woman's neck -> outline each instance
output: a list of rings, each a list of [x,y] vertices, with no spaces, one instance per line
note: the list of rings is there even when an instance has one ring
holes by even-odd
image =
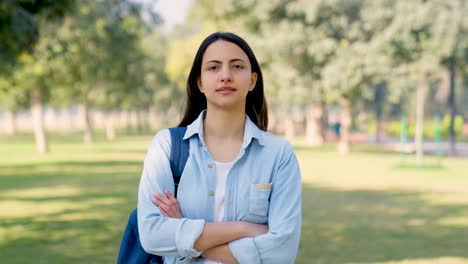
[[[239,140],[243,140],[245,124],[245,112],[241,111],[229,111],[213,109],[208,109],[206,115],[204,122],[203,121],[205,139],[209,137],[220,139]]]

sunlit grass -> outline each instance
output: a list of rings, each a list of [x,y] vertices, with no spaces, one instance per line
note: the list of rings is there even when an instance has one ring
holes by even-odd
[[[433,169],[399,168],[401,159],[398,155],[382,154],[364,151],[343,157],[326,150],[320,152],[298,147],[298,155],[303,172],[304,192],[304,223],[300,254],[296,263],[468,263],[468,230],[466,224],[468,220],[468,161],[461,159],[443,159],[443,168]],[[427,158],[426,163],[434,162],[434,158]],[[409,162],[414,157],[407,157]]]
[[[316,263],[447,264],[468,263],[468,161],[464,159],[442,159],[442,167],[422,169],[400,166],[402,160],[398,154],[384,153],[374,146],[357,146],[353,154],[347,157],[336,155],[334,146],[328,145],[319,149],[314,149],[295,144],[303,175],[303,224],[301,245],[296,263]],[[129,213],[136,205],[138,184],[144,156],[151,137],[147,136],[123,137],[114,142],[105,142],[101,136],[93,145],[84,145],[78,135],[70,137],[53,137],[51,143],[51,153],[45,156],[36,154],[32,138],[25,136],[14,138],[0,138],[0,254],[2,263],[28,263],[32,261],[39,263],[115,263],[121,236]],[[426,158],[426,164],[433,164],[438,161],[433,158]],[[406,163],[414,162],[414,157],[407,157]]]
[[[466,263],[466,259],[461,258],[447,257],[443,257],[441,258],[425,259],[405,260],[400,261],[380,262],[375,263],[378,264],[424,264],[428,263],[437,264],[461,264]]]

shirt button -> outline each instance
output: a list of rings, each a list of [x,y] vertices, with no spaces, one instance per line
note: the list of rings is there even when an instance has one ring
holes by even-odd
[[[212,191],[210,191],[209,194],[209,196],[214,196],[214,192]]]
[[[202,147],[204,145],[201,143],[199,143],[199,147]]]
[[[213,165],[212,164],[208,164],[208,168],[213,168]]]

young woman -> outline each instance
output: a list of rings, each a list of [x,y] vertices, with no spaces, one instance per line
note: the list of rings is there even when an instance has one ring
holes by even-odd
[[[138,210],[138,223],[141,243],[146,252],[164,256],[165,263],[286,263],[294,263],[299,244],[301,225],[301,179],[299,167],[292,146],[285,141],[266,132],[268,120],[261,70],[253,52],[246,42],[235,34],[218,32],[207,37],[200,46],[193,62],[187,85],[187,102],[184,116],[179,126],[188,126],[183,140],[189,140],[190,153],[178,187],[177,199],[173,197],[174,185],[169,162],[171,141],[168,129],[157,132],[150,145],[145,160],[139,189]]]

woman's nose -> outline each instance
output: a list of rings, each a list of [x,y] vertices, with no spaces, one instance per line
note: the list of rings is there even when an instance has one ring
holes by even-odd
[[[227,82],[232,81],[232,75],[231,71],[229,67],[223,67],[223,68],[220,73],[220,78],[221,82]]]

